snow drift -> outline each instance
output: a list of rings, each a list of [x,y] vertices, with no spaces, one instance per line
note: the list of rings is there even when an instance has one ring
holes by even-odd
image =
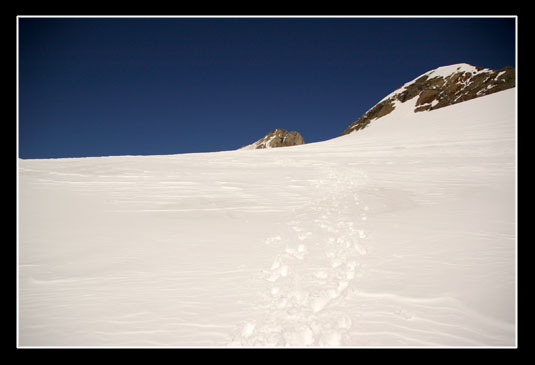
[[[515,117],[516,89],[511,89],[425,113],[414,113],[415,98],[396,106],[395,110],[361,131],[323,142],[279,149],[157,156],[131,156],[46,160],[19,160],[18,315],[18,344],[23,347],[55,346],[96,347],[255,347],[304,346],[365,347],[468,347],[491,346],[508,347],[516,345],[516,144]]]

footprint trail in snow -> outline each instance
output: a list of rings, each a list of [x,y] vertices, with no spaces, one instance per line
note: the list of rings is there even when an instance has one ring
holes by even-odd
[[[367,207],[358,200],[357,187],[365,182],[366,174],[353,171],[342,173],[329,170],[324,179],[312,182],[314,189],[319,189],[321,199],[311,202],[302,208],[302,213],[296,212],[294,219],[284,224],[277,234],[266,238],[265,243],[274,246],[277,252],[270,266],[262,271],[261,278],[267,285],[257,305],[258,316],[241,324],[229,346],[270,347],[343,346],[353,323],[348,313],[344,313],[343,307],[344,299],[358,277],[360,269],[359,257],[367,253],[365,245],[366,233],[363,227],[366,218]],[[310,212],[314,212],[314,222],[310,222]]]

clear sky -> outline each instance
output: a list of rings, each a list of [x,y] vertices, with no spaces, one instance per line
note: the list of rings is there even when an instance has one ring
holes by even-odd
[[[18,145],[20,158],[47,158],[125,155],[152,155],[231,150],[253,142],[276,128],[299,131],[307,143],[330,139],[339,135],[349,125],[385,96],[405,83],[434,68],[457,63],[464,63],[496,69],[515,65],[515,18],[160,18],[19,18],[18,48],[19,96]]]

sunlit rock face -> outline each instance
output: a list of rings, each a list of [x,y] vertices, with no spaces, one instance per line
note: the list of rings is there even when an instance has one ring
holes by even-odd
[[[342,136],[366,127],[372,120],[380,118],[392,112],[398,103],[403,103],[417,97],[414,112],[431,111],[447,106],[515,87],[515,69],[511,67],[505,67],[499,70],[478,67],[467,64],[456,64],[435,69],[424,74],[412,81],[407,83],[383,99],[357,120],[347,127]]]
[[[274,129],[265,136],[252,144],[242,147],[242,149],[258,149],[271,148],[292,146],[304,144],[304,140],[300,133],[296,131],[289,132],[284,129]]]

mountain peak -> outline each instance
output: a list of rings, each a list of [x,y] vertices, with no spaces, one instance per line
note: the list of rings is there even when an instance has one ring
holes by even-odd
[[[400,104],[417,97],[414,112],[430,111],[461,102],[515,87],[515,69],[511,67],[505,67],[499,70],[495,70],[474,66],[464,63],[443,66],[427,72],[407,83],[388,95],[352,124],[341,134],[344,135],[366,127],[372,120],[377,119],[392,112]]]
[[[299,132],[295,131],[289,132],[284,129],[277,128],[270,132],[265,136],[253,143],[240,148],[241,149],[260,149],[269,148],[284,147],[298,145],[305,143],[303,138]]]

